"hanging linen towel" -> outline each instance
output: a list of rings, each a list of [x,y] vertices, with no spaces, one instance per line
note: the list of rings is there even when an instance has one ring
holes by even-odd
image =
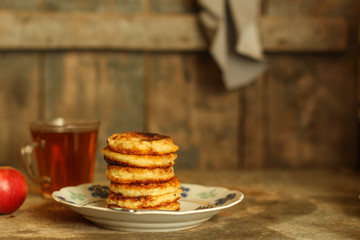
[[[266,67],[259,33],[258,22],[260,14],[261,0],[198,0],[201,8],[200,15],[200,21],[206,34],[210,41],[210,53],[218,65],[222,73],[222,77],[225,87],[229,90],[235,89],[247,85],[263,73]]]

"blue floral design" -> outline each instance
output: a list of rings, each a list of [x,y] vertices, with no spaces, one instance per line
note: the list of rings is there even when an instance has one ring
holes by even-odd
[[[230,194],[229,193],[226,197],[217,199],[216,201],[215,199],[215,204],[216,206],[220,206],[224,204],[228,201],[233,199],[234,197],[235,199],[236,194],[234,193]]]
[[[75,202],[71,201],[68,200],[61,196],[57,196],[57,198],[61,201],[66,202],[71,204],[75,204]]]
[[[108,196],[109,188],[108,186],[98,185],[93,185],[88,188],[88,190],[92,193],[90,194],[94,197],[107,198]]]
[[[182,186],[181,189],[182,187],[183,192],[181,193],[181,197],[185,197],[184,198],[188,196],[187,194],[190,190],[190,188],[187,188]]]

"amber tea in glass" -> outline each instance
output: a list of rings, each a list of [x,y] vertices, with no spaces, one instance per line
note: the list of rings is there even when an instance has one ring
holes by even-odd
[[[75,186],[84,183],[92,182],[93,178],[96,157],[97,141],[99,122],[82,120],[58,118],[50,121],[31,123],[30,128],[33,141],[31,144],[25,144],[22,149],[23,160],[27,171],[30,177],[35,181],[41,184],[42,194],[47,197],[51,196],[52,192],[60,189],[66,186]],[[36,161],[35,164],[31,157],[33,151],[35,154]]]

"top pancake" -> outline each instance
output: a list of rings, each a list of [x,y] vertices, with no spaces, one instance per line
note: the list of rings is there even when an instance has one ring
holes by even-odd
[[[173,139],[170,137],[158,134],[151,133],[133,132],[125,132],[120,134],[114,134],[107,139],[107,143],[109,148],[114,151],[124,154],[145,155],[159,155],[171,153],[176,151],[179,149],[178,146],[173,143]]]

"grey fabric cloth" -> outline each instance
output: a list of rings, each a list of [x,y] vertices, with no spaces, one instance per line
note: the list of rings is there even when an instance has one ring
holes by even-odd
[[[266,67],[260,37],[258,23],[260,15],[261,0],[198,0],[201,9],[199,18],[206,34],[210,41],[210,54],[211,54],[221,70],[224,84],[228,90],[232,90],[247,85],[263,73]]]

